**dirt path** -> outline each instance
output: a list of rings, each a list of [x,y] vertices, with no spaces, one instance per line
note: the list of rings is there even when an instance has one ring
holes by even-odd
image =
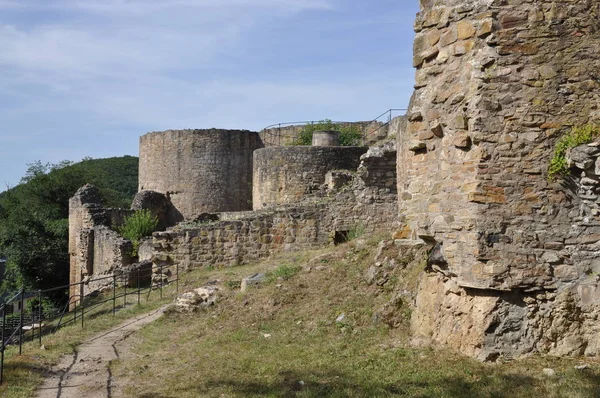
[[[130,335],[163,315],[164,307],[144,315],[137,316],[109,330],[92,337],[79,346],[74,354],[63,357],[60,362],[48,375],[44,383],[37,391],[37,398],[109,398],[114,397],[115,384],[110,371],[110,362],[120,358],[124,348],[122,344]]]

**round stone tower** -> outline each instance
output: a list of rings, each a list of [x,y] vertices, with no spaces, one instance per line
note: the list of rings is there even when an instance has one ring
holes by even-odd
[[[254,155],[253,208],[257,210],[275,205],[297,203],[304,197],[317,190],[325,181],[327,172],[334,170],[356,170],[360,163],[360,158],[368,149],[364,147],[313,146],[290,146],[288,147],[273,147],[257,150]]]
[[[193,219],[203,213],[252,210],[252,188],[253,151],[264,146],[257,132],[242,130],[229,130],[209,129],[207,130],[170,130],[162,132],[153,132],[140,137],[139,190],[153,190],[167,194],[174,206],[185,219]]]

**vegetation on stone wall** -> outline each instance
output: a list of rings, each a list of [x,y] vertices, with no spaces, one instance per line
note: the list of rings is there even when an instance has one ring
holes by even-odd
[[[312,123],[305,125],[292,145],[312,145],[312,136],[314,131],[324,130],[337,131],[339,132],[339,141],[341,146],[360,146],[363,134],[362,130],[358,125],[352,124],[342,125],[334,123],[329,119],[325,119],[316,123]]]
[[[560,176],[568,175],[569,169],[567,159],[568,152],[569,150],[578,146],[592,142],[596,137],[600,136],[600,126],[595,124],[588,124],[584,126],[573,127],[571,131],[559,138],[559,139],[555,145],[553,156],[550,162],[548,173],[549,179],[555,179]]]
[[[137,189],[138,157],[125,156],[117,158],[101,159],[87,159],[76,164],[66,161],[55,164],[44,164],[38,161],[30,165],[20,184],[0,194],[0,254],[8,258],[6,274],[0,290],[0,294],[10,292],[22,287],[30,289],[43,289],[68,283],[69,267],[68,244],[68,200],[79,188],[87,183],[91,183],[98,187],[105,204],[112,207],[129,207]]]
[[[132,255],[137,256],[140,240],[145,237],[150,236],[157,228],[159,221],[157,217],[153,215],[151,211],[146,209],[136,211],[133,215],[125,218],[123,225],[119,226],[117,230],[123,237],[129,240],[133,243],[133,248]]]

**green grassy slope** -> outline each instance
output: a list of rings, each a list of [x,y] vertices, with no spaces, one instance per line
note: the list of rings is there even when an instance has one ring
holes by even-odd
[[[115,364],[111,370],[120,385],[126,385],[125,396],[140,397],[433,397],[584,397],[600,396],[600,368],[597,361],[536,357],[504,364],[486,364],[443,350],[412,348],[409,341],[410,294],[399,300],[397,292],[414,287],[423,266],[422,259],[413,256],[405,262],[398,258],[385,283],[366,284],[367,269],[374,263],[375,241],[358,240],[348,244],[315,252],[285,254],[257,266],[196,271],[188,276],[189,289],[215,280],[222,288],[219,301],[214,307],[192,314],[172,313],[142,330],[135,338],[137,359]],[[263,285],[243,293],[238,290],[241,277],[268,270],[272,270]],[[556,377],[544,376],[544,367],[556,370]],[[583,363],[591,364],[587,370],[576,370],[574,366]]]

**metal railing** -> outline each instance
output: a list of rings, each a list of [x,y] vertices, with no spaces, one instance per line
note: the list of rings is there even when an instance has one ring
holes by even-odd
[[[300,127],[313,124],[318,124],[323,122],[323,120],[317,121],[311,121],[283,122],[270,125],[262,129],[261,133],[266,146],[278,146],[289,145],[295,141],[301,129]],[[388,127],[394,117],[399,116],[402,112],[406,112],[407,109],[397,108],[392,108],[382,113],[382,114],[370,121],[353,122],[331,121],[333,125],[359,125],[363,129],[361,141],[363,145],[373,136],[383,129]],[[287,136],[283,137],[283,130],[289,127],[299,127],[298,132],[292,132]]]
[[[175,284],[175,294],[179,293],[179,265],[160,265],[143,269],[138,269],[61,286],[45,290],[29,291],[23,289],[0,305],[0,386],[4,380],[4,360],[7,346],[18,345],[21,356],[24,342],[37,340],[42,347],[42,336],[54,333],[64,326],[81,323],[81,328],[85,327],[85,319],[91,319],[111,311],[114,317],[118,310],[133,304],[141,305],[143,296],[147,302],[152,292],[158,292],[162,300],[164,286]],[[50,297],[66,296],[72,288],[79,288],[80,294],[73,294],[61,302],[50,305]],[[102,293],[96,290],[85,295],[86,286],[102,286]],[[112,303],[108,307],[105,303]]]

